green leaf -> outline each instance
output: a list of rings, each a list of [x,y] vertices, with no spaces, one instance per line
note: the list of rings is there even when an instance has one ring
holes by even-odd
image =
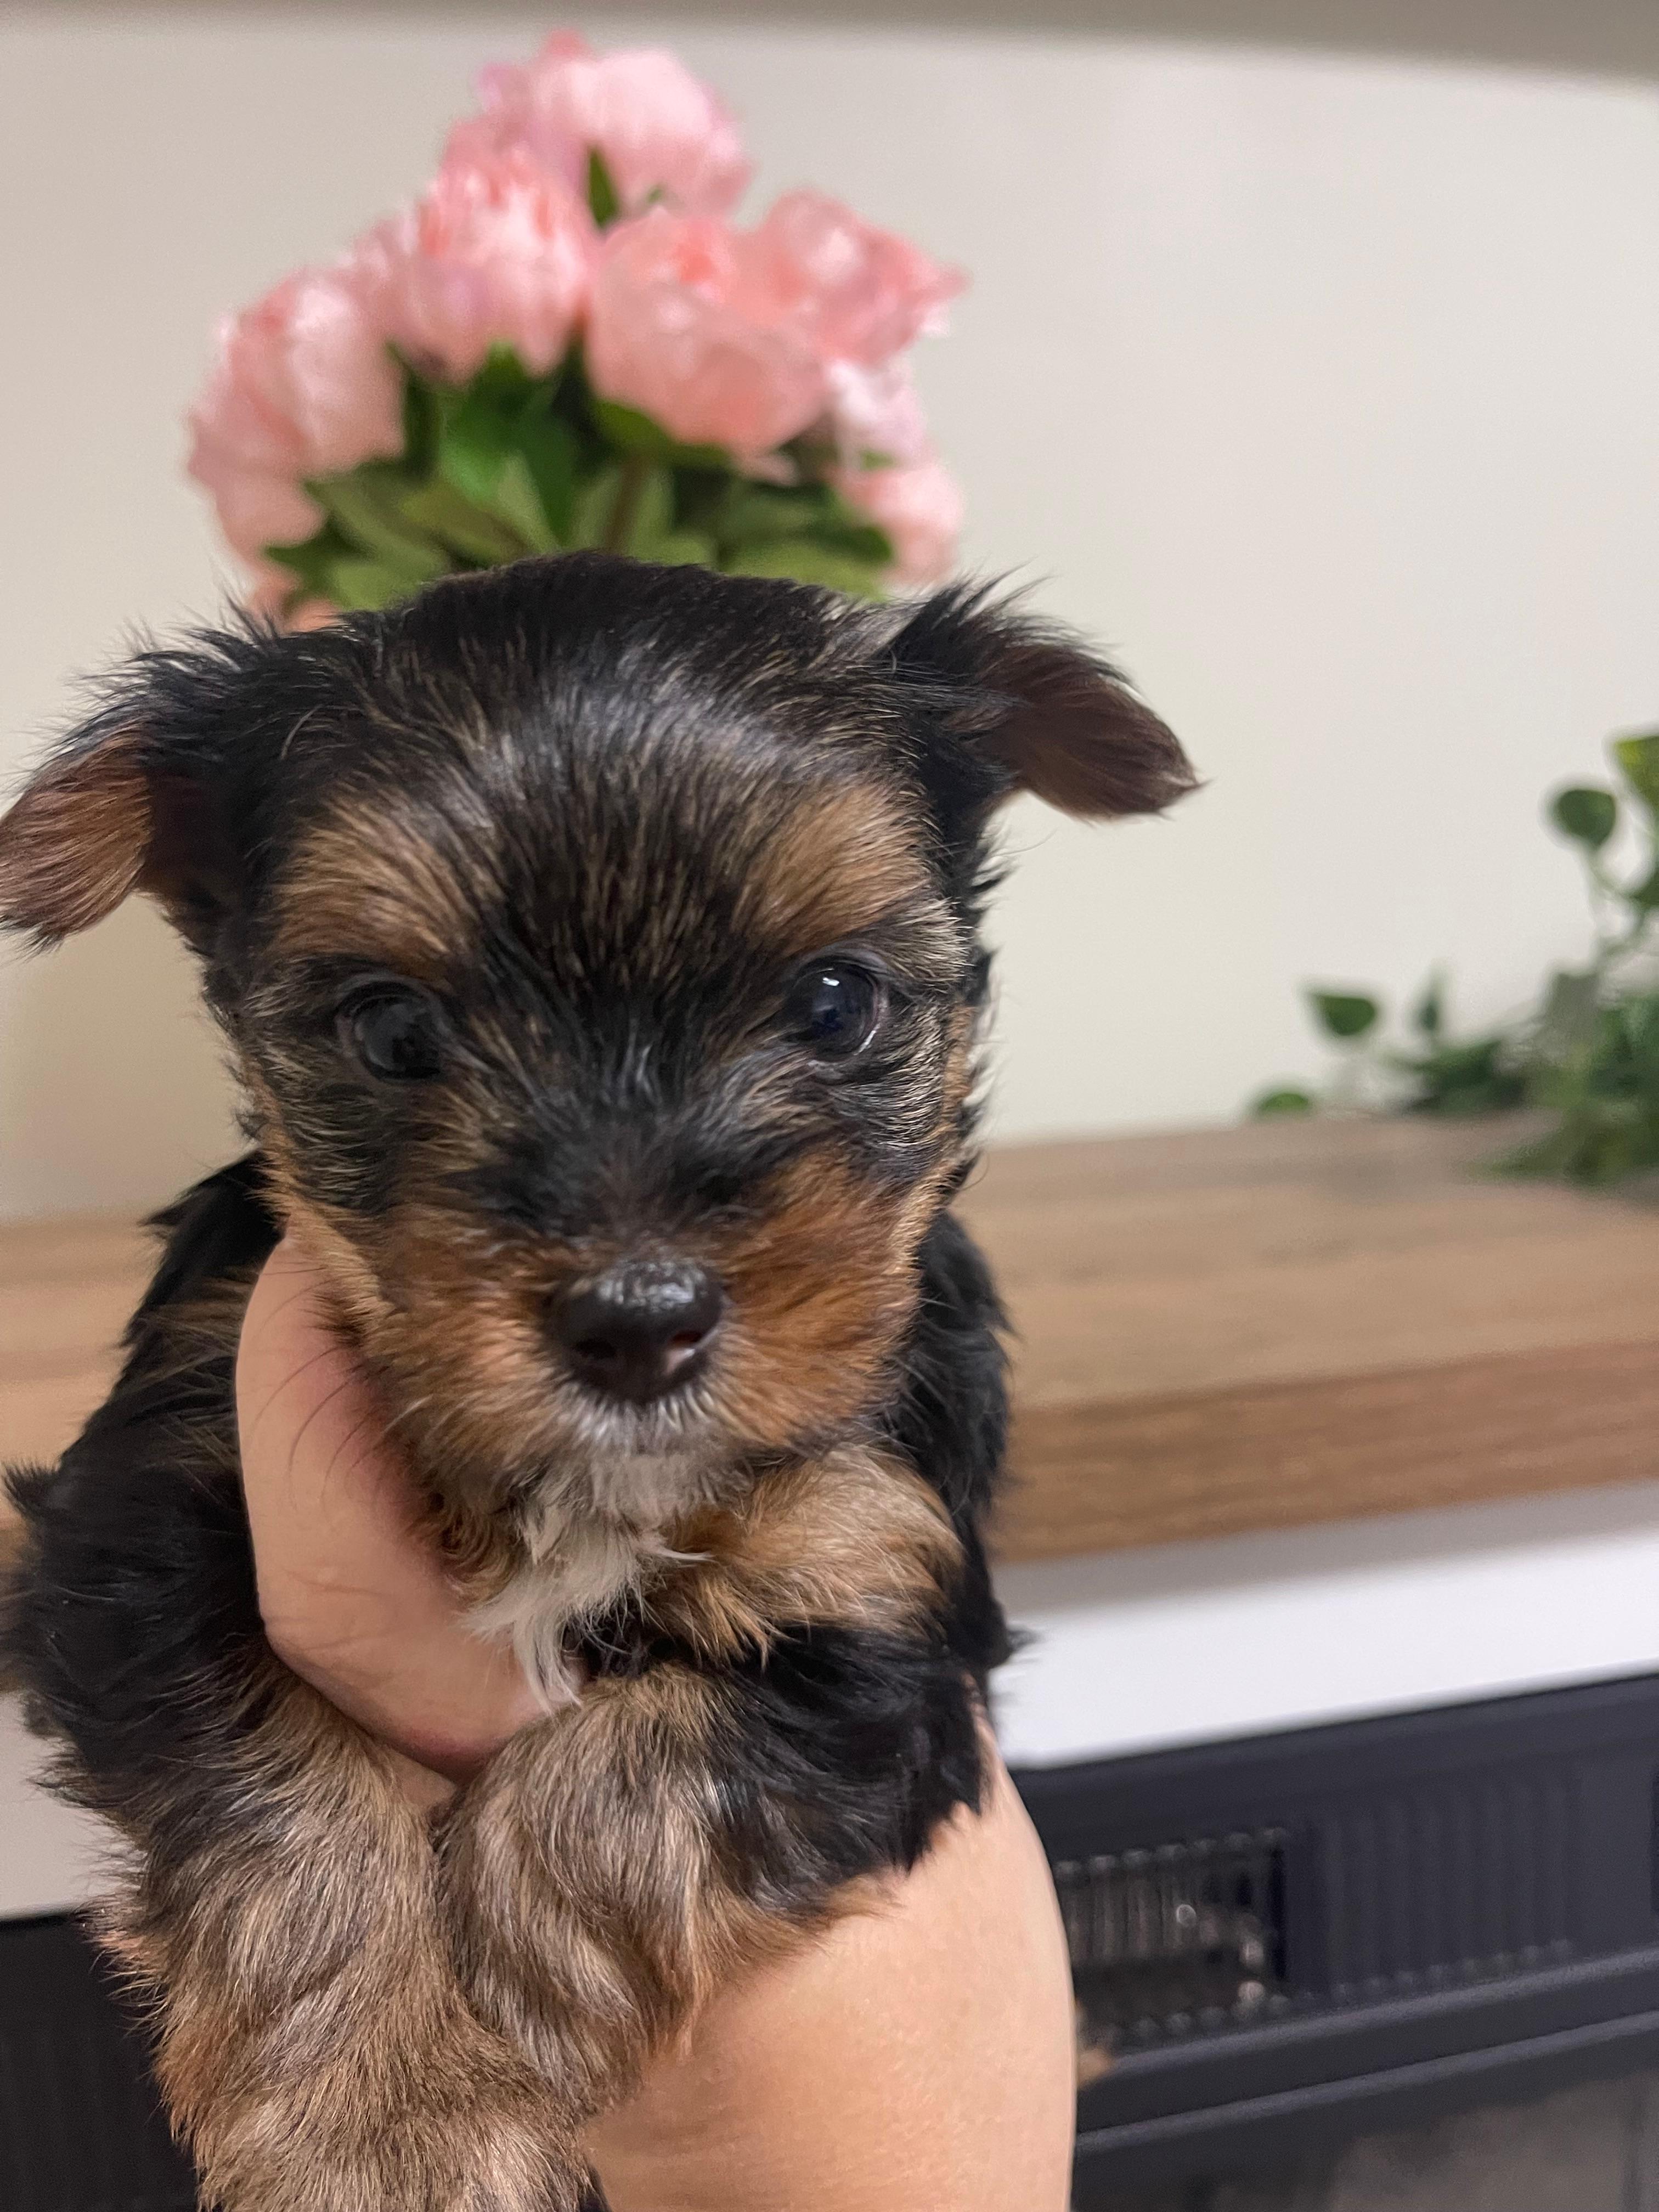
[[[617,464],[606,464],[575,487],[568,541],[574,548],[596,548],[604,544],[622,482],[622,469]]]
[[[435,462],[441,415],[439,398],[433,387],[408,365],[399,362],[403,374],[402,410],[405,465],[416,475],[426,474]]]
[[[516,531],[466,498],[447,479],[436,478],[404,495],[402,508],[409,519],[436,538],[463,562],[488,567],[520,557],[529,548],[527,541]],[[445,562],[447,567],[457,565],[453,557]]]
[[[499,343],[491,345],[481,367],[462,389],[466,399],[489,402],[507,414],[518,413],[532,396],[550,380],[537,378],[522,362],[512,346]]]
[[[550,412],[537,410],[521,416],[517,425],[519,448],[531,477],[544,520],[560,542],[568,542],[574,505],[578,458],[575,437],[568,424]]]
[[[1548,817],[1561,834],[1594,852],[1607,843],[1618,823],[1618,801],[1613,792],[1596,787],[1569,787],[1557,793],[1548,804]]]
[[[1659,732],[1637,734],[1614,741],[1610,749],[1614,760],[1630,787],[1650,812],[1659,812]]]
[[[443,478],[472,504],[488,507],[493,499],[509,455],[517,449],[512,426],[489,398],[470,395],[446,415],[439,435],[438,469]]]
[[[333,567],[338,559],[354,557],[351,544],[331,520],[309,539],[293,545],[267,545],[262,549],[264,557],[288,570],[311,595],[331,596],[330,581]]]
[[[623,453],[640,456],[667,466],[727,471],[732,467],[730,454],[718,446],[683,446],[647,415],[614,401],[595,398],[591,404],[594,422],[606,442]]]
[[[1513,1064],[1508,1040],[1501,1036],[1440,1046],[1418,1059],[1402,1058],[1394,1063],[1415,1080],[1416,1092],[1406,1101],[1407,1110],[1419,1114],[1468,1115],[1510,1110],[1524,1103],[1527,1089],[1525,1076]]]
[[[378,566],[401,578],[407,589],[444,574],[451,564],[443,549],[404,510],[406,483],[400,471],[380,464],[368,464],[344,475],[310,480],[305,488],[331,518],[356,552],[370,556]]]
[[[817,487],[775,487],[733,478],[720,507],[717,521],[721,534],[734,543],[753,545],[807,534],[826,513],[827,502]]]
[[[327,595],[345,611],[378,611],[408,595],[413,587],[406,578],[384,565],[365,559],[343,558],[333,565]]]
[[[525,454],[516,451],[508,455],[490,506],[494,514],[507,524],[532,551],[546,552],[556,550],[560,542],[550,524]]]
[[[1280,1087],[1263,1092],[1251,1103],[1249,1112],[1252,1118],[1263,1119],[1308,1115],[1316,1111],[1316,1102],[1308,1091],[1296,1087]]]
[[[1362,1037],[1375,1026],[1382,1012],[1378,1001],[1369,995],[1310,988],[1304,994],[1317,1024],[1331,1037],[1346,1042]]]
[[[625,525],[619,550],[641,560],[655,560],[659,557],[655,549],[672,533],[674,518],[673,482],[667,469],[654,466],[626,481],[632,483],[631,511],[623,518]],[[628,497],[626,485],[618,496]]]
[[[602,228],[612,222],[622,211],[622,202],[607,166],[598,149],[590,149],[587,173],[587,200],[595,223]]]
[[[693,565],[711,568],[718,566],[714,544],[707,537],[690,531],[676,530],[669,532],[655,542],[647,557],[653,562],[664,565]]]
[[[1638,884],[1623,893],[1628,902],[1640,911],[1650,912],[1659,907],[1659,860],[1656,862],[1650,873]]]
[[[1557,1066],[1580,1055],[1594,1039],[1599,1018],[1599,981],[1591,971],[1556,970],[1548,980],[1536,1033],[1534,1048],[1540,1060]]]
[[[1437,973],[1431,976],[1411,1014],[1412,1024],[1421,1036],[1431,1040],[1437,1039],[1442,1035],[1444,1021],[1444,979]]]
[[[883,568],[891,564],[892,544],[885,533],[849,507],[829,485],[772,486],[734,478],[719,503],[710,525],[722,546],[732,553],[782,539],[809,538],[825,549]]]
[[[742,548],[724,556],[720,565],[727,573],[784,578],[830,588],[856,597],[879,600],[884,595],[882,564],[862,559],[805,537],[781,539],[763,545]]]

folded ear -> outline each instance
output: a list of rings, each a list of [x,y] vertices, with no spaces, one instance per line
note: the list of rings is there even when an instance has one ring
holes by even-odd
[[[223,869],[218,865],[205,793],[134,711],[107,711],[68,738],[31,780],[0,821],[0,926],[27,933],[43,946],[101,921],[136,889],[155,894],[184,935],[201,950],[223,904]]]
[[[945,726],[978,764],[982,809],[1023,789],[1075,816],[1100,818],[1160,811],[1195,787],[1198,780],[1178,739],[1115,671],[1073,633],[997,603],[983,588],[955,586],[928,599],[910,616],[893,643],[899,672],[940,695]]]

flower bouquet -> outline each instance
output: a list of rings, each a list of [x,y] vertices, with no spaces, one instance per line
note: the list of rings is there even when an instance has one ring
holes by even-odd
[[[210,380],[191,416],[191,471],[211,493],[225,538],[250,566],[256,604],[291,623],[388,604],[434,577],[556,549],[596,546],[649,560],[795,578],[867,595],[933,580],[951,565],[963,504],[934,452],[904,357],[960,288],[961,277],[817,191],[789,191],[750,228],[730,219],[750,173],[732,121],[711,93],[663,51],[595,54],[579,36],[556,33],[532,62],[485,71],[479,111],[454,127],[424,197],[368,231],[332,265],[301,270],[224,325]]]

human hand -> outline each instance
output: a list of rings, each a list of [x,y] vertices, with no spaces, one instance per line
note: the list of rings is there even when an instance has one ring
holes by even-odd
[[[405,1785],[424,1802],[448,1795],[432,1778],[462,1782],[540,1710],[511,1651],[474,1635],[440,1555],[420,1537],[408,1474],[387,1437],[387,1414],[346,1345],[328,1323],[307,1261],[290,1239],[277,1247],[254,1287],[244,1325],[236,1374],[243,1478],[265,1634],[280,1659],[405,1759]]]

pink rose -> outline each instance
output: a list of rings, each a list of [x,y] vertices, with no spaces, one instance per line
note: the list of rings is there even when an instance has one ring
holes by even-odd
[[[941,462],[932,458],[903,466],[836,472],[836,488],[849,504],[886,532],[896,551],[890,580],[902,585],[919,586],[938,581],[953,565],[965,509],[961,489]]]
[[[903,239],[866,223],[845,205],[819,192],[802,190],[782,196],[744,242],[747,280],[772,314],[791,320],[822,359],[848,361],[872,369],[908,347],[926,330],[939,327],[945,306],[963,286],[961,274],[937,264]]]
[[[346,471],[368,457],[396,454],[403,446],[399,379],[352,269],[343,264],[329,270],[301,270],[220,328],[218,357],[191,419],[190,471],[212,495],[228,540],[243,553],[255,554],[265,544],[301,542],[319,528],[322,516],[301,488],[301,479]]]
[[[720,216],[739,198],[751,173],[732,120],[711,92],[666,51],[651,49],[596,54],[579,34],[555,33],[530,64],[489,68],[478,82],[484,112],[456,126],[446,152],[468,159],[520,149],[585,197],[591,150],[599,153],[626,213],[641,211],[659,193],[686,212]]]
[[[877,459],[890,463],[912,462],[924,458],[931,448],[922,405],[905,366],[894,362],[873,370],[846,360],[827,364],[830,425],[843,465],[854,470],[872,466]]]
[[[598,392],[642,411],[683,443],[716,445],[744,457],[758,457],[792,438],[821,416],[829,398],[824,368],[796,330],[784,326],[749,278],[743,238],[708,218],[674,215],[660,208],[608,234],[602,245],[595,277],[587,340],[587,365]]]
[[[415,362],[447,381],[464,382],[481,367],[492,343],[509,344],[530,370],[543,374],[562,358],[586,304],[597,234],[584,203],[520,151],[478,161],[448,157],[422,200],[371,231],[353,252],[360,283],[386,337]]]

